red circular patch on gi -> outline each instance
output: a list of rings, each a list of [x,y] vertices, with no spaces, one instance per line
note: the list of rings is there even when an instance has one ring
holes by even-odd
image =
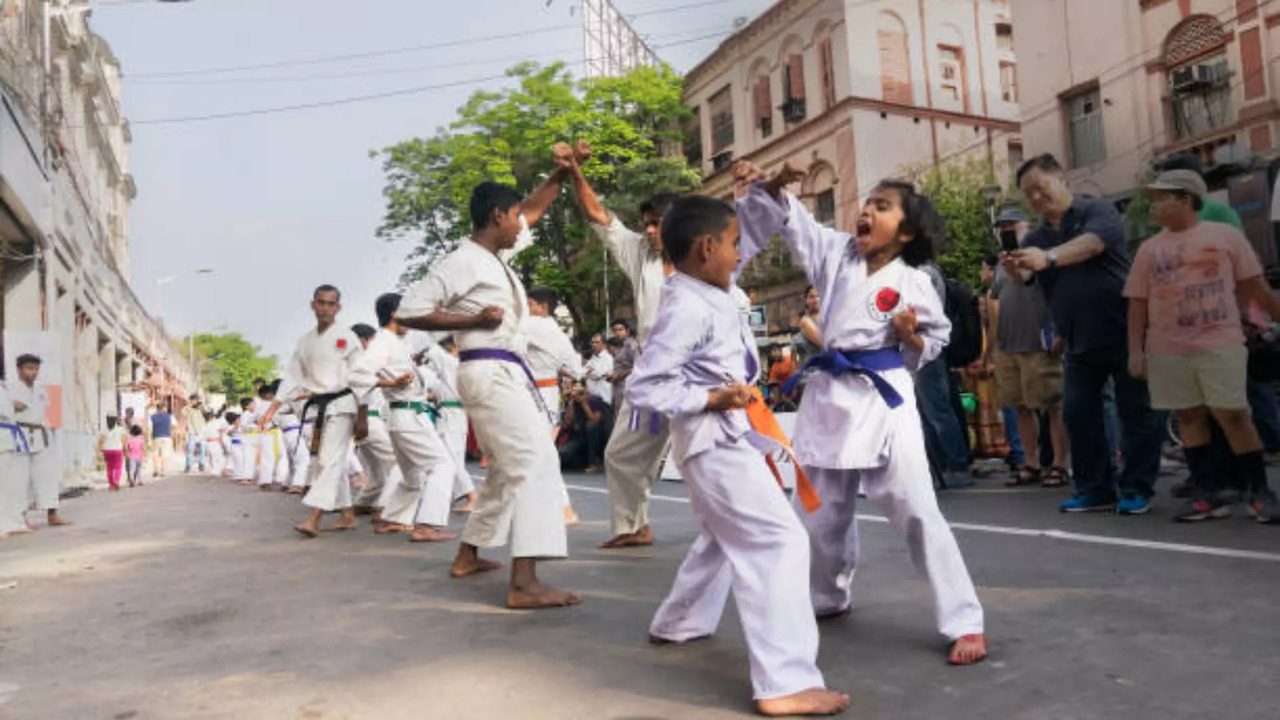
[[[877,294],[875,300],[876,308],[882,312],[887,313],[896,308],[901,299],[899,292],[892,288],[885,287],[881,289]]]
[[[345,339],[341,338],[337,340],[337,349],[345,349],[347,344]]]

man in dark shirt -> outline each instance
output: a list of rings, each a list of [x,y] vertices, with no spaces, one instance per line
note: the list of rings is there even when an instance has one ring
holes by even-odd
[[[1128,373],[1127,305],[1122,293],[1130,265],[1123,219],[1110,201],[1072,196],[1062,167],[1052,155],[1045,154],[1028,160],[1017,172],[1019,187],[1035,211],[1045,220],[1026,237],[1023,250],[1005,255],[1002,262],[1009,277],[1039,284],[1045,292],[1057,333],[1065,345],[1063,408],[1072,456],[1076,497],[1059,505],[1062,512],[1116,511],[1121,514],[1147,513],[1159,465],[1162,431],[1159,414],[1152,412],[1146,383]],[[1103,389],[1108,379],[1114,379],[1118,409],[1122,425],[1121,444],[1124,466],[1118,481],[1120,499],[1118,503],[1115,472],[1104,431]]]
[[[602,399],[589,393],[583,383],[575,382],[567,397],[562,419],[562,430],[564,443],[560,449],[561,469],[571,471],[582,470],[587,473],[597,473],[602,462],[608,435],[606,431],[611,425],[611,409]]]
[[[150,424],[152,448],[153,477],[163,477],[168,463],[174,449],[172,434],[173,419],[168,407],[161,406],[150,418]]]

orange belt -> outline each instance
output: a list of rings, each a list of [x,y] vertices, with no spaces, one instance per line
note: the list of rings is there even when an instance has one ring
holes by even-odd
[[[797,494],[806,511],[812,514],[821,506],[821,501],[795,454],[791,444],[780,426],[776,417],[764,401],[761,391],[753,386],[751,390],[753,398],[745,410],[749,421],[754,431],[779,443],[787,454],[795,467]],[[784,486],[782,478],[775,461],[771,455],[766,455],[766,460],[780,487]]]
[[[537,380],[535,384],[537,388],[555,388],[559,386],[559,382],[557,378],[547,378],[549,379]]]

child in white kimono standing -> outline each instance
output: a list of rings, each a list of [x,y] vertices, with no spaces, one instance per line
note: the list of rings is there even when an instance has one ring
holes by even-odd
[[[933,257],[933,243],[944,236],[945,224],[928,199],[907,183],[883,180],[871,193],[857,221],[854,237],[820,225],[802,204],[780,190],[805,174],[789,163],[774,179],[754,183],[736,205],[742,228],[745,261],[765,247],[771,237],[780,233],[821,297],[821,331],[824,351],[805,363],[810,372],[797,419],[795,450],[824,504],[816,513],[801,515],[810,535],[812,602],[819,617],[838,617],[850,612],[858,549],[855,511],[859,487],[906,540],[912,560],[932,585],[938,630],[951,642],[948,661],[961,666],[978,662],[987,657],[983,610],[954,536],[938,506],[925,453],[921,421],[916,408],[912,373],[941,353],[949,340],[950,324],[926,274],[915,268]],[[759,171],[744,162],[734,169],[741,182],[758,177]]]
[[[459,364],[456,346],[451,338],[446,338],[437,343],[431,341],[423,351],[426,364],[420,369],[429,373],[428,391],[435,395],[438,410],[436,429],[454,461],[456,470],[452,495],[455,503],[465,500],[461,506],[454,509],[455,514],[468,514],[473,510],[476,497],[474,484],[466,467],[466,447],[468,422],[457,387],[457,379]]]
[[[240,429],[241,442],[240,459],[236,479],[240,485],[253,485],[256,479],[260,450],[260,440],[261,434],[257,425],[258,404],[255,398],[241,398]]]
[[[388,425],[390,411],[382,390],[376,386],[361,400],[367,420],[367,433],[365,437],[355,441],[354,451],[364,479],[352,502],[356,515],[371,515],[376,534],[386,534],[411,531],[406,525],[385,523],[383,514],[388,496],[401,481],[402,477],[391,441]],[[359,340],[362,349],[366,349],[377,334],[377,329],[365,323],[357,323],[350,328]]]
[[[558,304],[558,296],[552,288],[540,287],[531,289],[528,294],[530,315],[525,321],[524,328],[529,341],[527,360],[552,425],[552,436],[557,438],[560,428],[560,411],[561,403],[560,380],[563,375],[579,381],[585,374],[581,357],[564,331],[554,319],[553,314]],[[577,525],[579,518],[565,489],[565,521],[568,526]]]
[[[690,196],[676,201],[662,222],[664,251],[677,267],[663,289],[658,315],[626,387],[627,402],[642,411],[661,413],[670,419],[673,457],[687,483],[690,505],[702,531],[680,568],[671,591],[651,623],[650,638],[654,644],[680,644],[714,634],[732,588],[748,646],[754,697],[758,711],[765,715],[827,715],[847,709],[849,696],[826,689],[817,665],[818,631],[807,589],[809,550],[804,528],[768,465],[767,453],[777,448],[773,441],[755,431],[744,409],[754,400],[750,388],[759,376],[754,337],[729,290],[739,261],[737,221],[730,206],[712,197]]]

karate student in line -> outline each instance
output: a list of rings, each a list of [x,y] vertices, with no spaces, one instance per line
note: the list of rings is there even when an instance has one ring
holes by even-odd
[[[402,524],[391,526],[384,522],[383,513],[387,497],[393,488],[403,480],[388,429],[389,410],[381,388],[375,386],[363,399],[362,407],[367,419],[367,433],[365,437],[355,442],[354,453],[359,462],[364,478],[353,502],[356,515],[371,515],[376,533],[410,532],[412,528]],[[358,323],[350,329],[359,339],[362,349],[366,349],[377,334],[377,329],[365,323]]]
[[[353,363],[348,379],[349,384],[361,405],[374,388],[381,389],[389,407],[387,423],[392,445],[402,478],[388,493],[382,516],[388,528],[412,528],[411,542],[437,542],[457,539],[447,528],[452,499],[455,466],[449,453],[425,415],[427,407],[426,391],[416,369],[411,350],[404,338],[409,329],[400,325],[394,317],[403,297],[397,293],[387,293],[376,298],[375,309],[381,328]]]
[[[849,696],[826,689],[816,662],[820,635],[808,595],[809,542],[805,530],[769,466],[766,453],[777,449],[773,441],[755,431],[744,410],[753,399],[750,389],[760,376],[754,337],[729,291],[739,264],[738,225],[732,209],[720,199],[690,195],[675,202],[662,223],[664,251],[677,268],[662,292],[659,312],[625,391],[630,404],[644,411],[661,413],[670,419],[674,457],[686,481],[691,508],[702,531],[680,568],[671,591],[652,621],[650,632],[654,644],[681,644],[714,634],[732,589],[748,646],[754,698],[759,712],[768,716],[833,714],[848,708]]]
[[[291,485],[294,462],[292,456],[298,444],[301,427],[293,403],[282,402],[273,420],[276,434],[272,444],[275,456],[272,487],[287,492],[292,489]],[[268,397],[270,401],[274,401],[283,385],[283,379],[275,379],[269,385]]]
[[[277,472],[282,453],[281,439],[282,435],[280,423],[290,417],[289,404],[281,403],[276,413],[269,419],[264,417],[259,427],[258,443],[259,447],[256,480],[260,490],[269,491],[276,487],[278,483],[283,486],[287,483],[286,478],[277,476]],[[256,406],[260,408],[267,408],[272,406],[276,398],[276,392],[279,385],[278,381],[265,383],[259,388]]]
[[[46,421],[47,411],[50,401],[47,389],[38,380],[42,360],[35,355],[23,354],[17,358],[18,381],[9,385],[9,394],[13,403],[16,423],[25,438],[24,450],[18,454],[17,475],[21,478],[26,478],[36,509],[45,511],[48,526],[70,525],[59,515],[60,475],[56,450],[52,445],[54,436]]]
[[[795,429],[795,451],[824,503],[816,513],[801,516],[811,536],[813,606],[820,617],[836,617],[850,612],[858,549],[855,512],[859,489],[887,515],[893,528],[903,535],[914,563],[931,584],[938,630],[950,641],[949,661],[960,666],[979,662],[987,656],[983,611],[954,535],[938,507],[925,452],[922,425],[915,405],[913,372],[942,353],[952,329],[927,275],[916,268],[933,257],[934,245],[945,237],[945,224],[928,199],[907,183],[887,179],[873,189],[856,222],[855,236],[821,226],[802,203],[780,191],[806,175],[789,162],[772,180],[758,182],[760,171],[745,162],[734,167],[739,181],[750,186],[736,208],[743,228],[744,263],[780,233],[822,299],[820,331],[825,350],[805,363],[810,370]]]
[[[499,253],[514,248],[523,236],[530,241],[528,224],[537,221],[557,196],[562,173],[557,173],[524,202],[513,188],[492,182],[482,182],[472,193],[469,211],[475,234],[433,267],[403,301],[396,318],[411,329],[452,333],[459,350],[458,389],[482,450],[489,458],[488,474],[480,488],[450,572],[453,577],[465,577],[501,566],[479,557],[479,550],[510,544],[513,561],[505,605],[512,608],[540,608],[575,605],[582,599],[575,593],[554,588],[541,582],[536,573],[538,560],[567,556],[566,530],[563,520],[564,488],[557,471],[559,459],[550,435],[550,426],[525,359],[528,344],[521,328],[529,313],[524,284]]]
[[[208,462],[208,468],[210,473],[215,476],[220,476],[226,465],[226,455],[224,441],[224,436],[226,429],[226,423],[214,413],[206,411],[204,412],[205,424],[201,434],[201,438],[205,446],[205,452]]]
[[[17,424],[13,400],[9,392],[8,385],[3,379],[4,370],[0,366],[0,540],[35,530],[28,522],[25,516],[28,505],[28,477],[20,473],[25,461],[19,456],[27,446],[25,435]]]
[[[241,399],[240,423],[242,444],[240,474],[238,484],[246,486],[254,485],[256,481],[260,456],[261,432],[258,427],[258,421],[263,409],[256,397],[262,385],[258,385],[255,396]]]
[[[227,436],[228,440],[228,466],[225,475],[235,482],[243,478],[244,454],[244,444],[240,412],[226,412],[225,419],[228,424]]]
[[[553,440],[559,434],[561,400],[560,393],[560,377],[567,376],[579,381],[583,378],[584,370],[580,356],[567,335],[553,317],[558,301],[557,295],[552,288],[538,287],[528,292],[529,314],[524,326],[529,346],[527,359],[551,422]],[[573,508],[566,487],[565,496],[565,522],[567,526],[576,525],[580,520]]]
[[[467,514],[473,511],[476,498],[474,485],[466,465],[467,418],[457,389],[458,351],[451,337],[445,337],[438,343],[429,343],[423,352],[423,357],[427,364],[421,369],[430,370],[432,381],[427,382],[428,391],[434,394],[438,407],[436,430],[450,454],[455,466],[455,479],[452,493],[455,504],[463,500],[462,506],[455,508],[454,513]]]
[[[604,206],[582,172],[581,166],[591,155],[591,146],[580,140],[572,150],[566,143],[559,143],[553,149],[558,164],[570,173],[577,202],[595,232],[629,280],[634,290],[633,302],[636,316],[636,338],[643,354],[648,335],[656,317],[662,288],[673,267],[664,260],[660,223],[675,194],[658,194],[640,206],[645,232],[639,233],[628,228]],[[669,426],[666,418],[657,415],[652,422],[646,420],[633,430],[631,421],[632,409],[625,399],[614,399],[613,408],[615,423],[605,451],[605,472],[612,512],[612,537],[600,546],[611,549],[653,545],[654,537],[648,521],[649,496],[669,446]]]
[[[340,291],[332,285],[321,285],[314,291],[311,306],[316,319],[316,327],[299,338],[285,375],[288,383],[259,421],[259,427],[265,427],[279,409],[282,399],[289,402],[305,401],[302,418],[315,418],[311,449],[317,468],[312,486],[303,499],[304,504],[312,509],[308,518],[294,528],[305,537],[315,538],[320,530],[319,523],[324,513],[338,511],[341,518],[326,531],[350,531],[359,527],[352,507],[351,486],[345,474],[347,456],[353,438],[364,434],[364,423],[357,423],[357,405],[347,382],[351,364],[360,351],[358,341],[349,330],[336,324],[336,316],[341,311]]]

